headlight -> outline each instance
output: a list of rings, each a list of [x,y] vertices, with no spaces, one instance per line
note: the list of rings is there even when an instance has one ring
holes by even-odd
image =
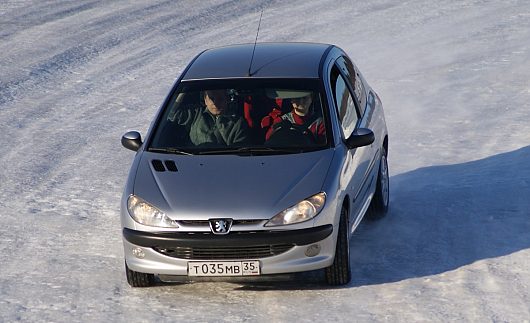
[[[275,226],[291,224],[303,222],[311,219],[318,215],[325,203],[326,195],[322,192],[308,198],[289,208],[281,212],[269,220],[264,226]]]
[[[131,195],[128,199],[127,205],[130,216],[137,222],[144,225],[159,227],[171,227],[175,228],[178,227],[176,221],[172,220],[161,211],[155,207],[139,198],[133,195]]]

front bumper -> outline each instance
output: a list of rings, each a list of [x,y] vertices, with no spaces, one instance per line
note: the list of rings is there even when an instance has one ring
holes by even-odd
[[[215,246],[222,246],[226,247],[243,245],[250,246],[268,244],[291,243],[295,245],[305,245],[323,240],[333,232],[332,224],[304,229],[284,231],[258,231],[250,232],[244,231],[238,232],[234,232],[224,235],[218,235],[210,233],[167,232],[161,232],[154,233],[134,230],[127,228],[123,229],[124,238],[131,243],[143,247],[192,247]]]
[[[150,232],[138,231],[127,228],[123,228],[125,257],[129,268],[139,272],[168,275],[187,275],[188,262],[199,260],[203,261],[246,260],[260,260],[261,274],[275,274],[305,271],[318,269],[330,266],[334,258],[335,244],[332,224],[305,229],[281,231],[252,231],[232,232],[225,235],[216,235],[211,233],[165,232]],[[318,244],[320,251],[317,255],[309,256],[305,255],[308,245]],[[134,255],[132,249],[142,248],[144,258],[139,258]],[[264,255],[263,250],[265,246],[270,248]]]

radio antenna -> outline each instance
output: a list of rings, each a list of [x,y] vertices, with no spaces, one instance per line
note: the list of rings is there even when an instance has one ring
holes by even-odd
[[[259,33],[260,26],[262,18],[263,12],[263,8],[261,11],[258,27],[254,44],[253,49],[253,50],[249,67],[248,74],[249,77],[252,76],[251,71],[252,64],[255,51],[256,47],[256,45]]]

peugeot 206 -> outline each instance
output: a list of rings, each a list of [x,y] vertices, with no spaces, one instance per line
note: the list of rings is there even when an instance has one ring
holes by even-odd
[[[388,135],[381,101],[345,52],[334,45],[310,43],[258,43],[235,45],[206,50],[196,56],[181,74],[164,101],[144,138],[136,131],[128,131],[121,139],[123,146],[136,152],[124,191],[121,207],[126,278],[131,287],[147,287],[166,276],[257,276],[324,269],[326,282],[332,285],[346,285],[351,279],[349,239],[363,217],[381,218],[389,208]]]

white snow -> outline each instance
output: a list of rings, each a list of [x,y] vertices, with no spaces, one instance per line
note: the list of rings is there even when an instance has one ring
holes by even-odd
[[[0,3],[0,127],[0,322],[25,321],[128,321],[218,321],[303,322],[334,321],[361,322],[381,321],[398,322],[423,321],[530,322],[530,2],[525,0],[353,1],[149,1],[101,1],[5,0]],[[119,215],[119,199],[134,154],[120,146],[120,136],[130,128],[144,132],[178,74],[199,51],[214,46],[254,41],[260,9],[264,8],[259,41],[312,41],[336,44],[347,51],[382,98],[390,134],[391,210],[387,218],[377,222],[362,222],[352,242],[353,281],[344,288],[327,288],[319,272],[258,279],[206,281],[168,284],[146,289],[131,289],[125,281]]]

